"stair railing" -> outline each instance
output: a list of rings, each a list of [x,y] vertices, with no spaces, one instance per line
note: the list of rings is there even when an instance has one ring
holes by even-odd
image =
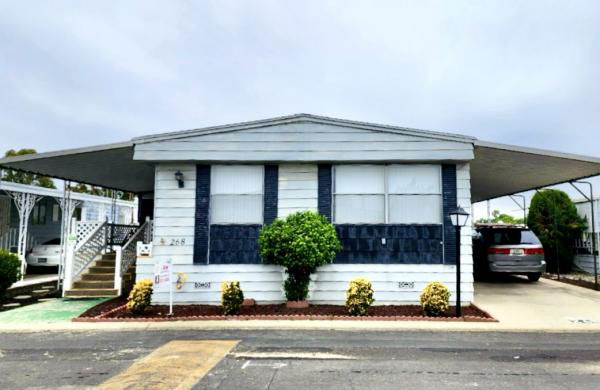
[[[118,290],[118,295],[120,296],[122,292],[122,276],[126,273],[130,266],[135,263],[137,256],[137,243],[142,242],[146,243],[151,239],[152,223],[149,218],[146,220],[124,245],[120,247],[115,247],[116,258],[115,263],[115,278],[114,282],[115,284],[114,288]]]
[[[94,229],[92,233],[88,235],[86,239],[77,243],[75,247],[71,247],[67,249],[67,253],[65,265],[65,273],[64,288],[63,292],[72,288],[73,283],[78,276],[83,272],[106,247],[107,241],[107,234],[106,223],[102,223]]]

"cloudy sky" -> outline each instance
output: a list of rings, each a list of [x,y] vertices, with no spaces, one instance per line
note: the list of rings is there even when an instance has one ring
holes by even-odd
[[[26,1],[0,0],[0,149],[31,147],[44,151],[120,141],[144,134],[264,118],[302,112],[388,124],[461,133],[487,140],[600,156],[600,1],[586,1],[485,1],[239,1]]]

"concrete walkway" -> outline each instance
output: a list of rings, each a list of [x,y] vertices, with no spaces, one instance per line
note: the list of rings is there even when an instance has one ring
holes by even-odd
[[[498,282],[492,283],[477,283],[475,290],[475,301],[478,306],[496,318],[505,326],[523,329],[570,329],[574,330],[587,329],[600,330],[600,292],[547,279],[541,279],[536,283],[531,283],[524,278],[516,277],[508,277]]]

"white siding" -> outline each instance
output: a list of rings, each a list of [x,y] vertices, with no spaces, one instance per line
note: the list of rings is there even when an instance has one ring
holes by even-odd
[[[278,194],[278,217],[282,218],[296,211],[318,211],[318,166],[314,164],[280,164],[279,169]]]
[[[363,161],[389,161],[462,160],[469,160],[473,158],[473,148],[471,143],[446,140],[387,132],[359,129],[336,125],[304,122],[277,125],[258,128],[191,136],[176,139],[137,144],[135,148],[134,159],[156,161],[179,161],[183,160],[202,161],[295,161],[299,162],[322,161],[353,161],[358,158]]]
[[[193,265],[193,231],[195,188],[195,165],[182,165],[158,164],[157,169],[155,216],[155,228],[153,258],[138,258],[137,279],[151,278],[155,260],[171,258],[174,262],[174,273],[183,272],[189,276],[182,290],[174,290],[174,301],[180,303],[220,303],[220,283],[225,280],[240,280],[245,296],[256,300],[261,303],[285,301],[282,285],[285,275],[282,268],[274,266],[257,265]],[[369,264],[336,264],[323,267],[314,275],[310,288],[309,300],[315,303],[343,303],[349,280],[356,277],[366,277],[372,281],[375,292],[376,304],[403,303],[417,304],[423,287],[430,281],[442,281],[450,290],[455,297],[455,265]],[[473,291],[471,227],[463,228],[461,237],[462,299],[465,303],[473,301]],[[469,164],[457,165],[457,184],[460,194],[458,204],[471,214],[469,180]],[[314,184],[294,186],[301,198],[316,199],[316,179]],[[291,171],[295,175],[306,174],[306,180],[315,172],[314,166],[305,172],[298,166],[290,166],[282,170],[283,164],[280,168],[280,177],[285,177]],[[186,176],[185,189],[178,190],[170,184],[174,181],[173,174],[178,168]],[[168,293],[154,293],[153,303],[168,303]],[[169,246],[169,238],[186,238],[185,246]],[[399,288],[398,282],[414,282],[414,287],[409,289]],[[195,282],[210,282],[210,288],[196,288]],[[279,208],[280,216],[293,208]],[[186,199],[173,195],[178,192],[188,195]],[[304,183],[313,183],[312,178]],[[282,181],[280,180],[280,194],[282,189]],[[292,196],[287,199],[296,199]]]
[[[157,164],[155,172],[155,197],[153,251],[153,257],[149,259],[139,258],[136,267],[136,279],[139,280],[148,278],[153,279],[154,262],[169,259],[173,261],[175,272],[180,272],[179,267],[193,265],[193,259],[196,172],[196,166],[192,164]],[[174,175],[179,169],[184,175],[184,188],[178,188]],[[183,240],[186,244],[177,246],[170,246],[172,240]],[[164,301],[164,297],[155,294],[154,301],[159,302]],[[195,272],[200,272],[198,268]]]

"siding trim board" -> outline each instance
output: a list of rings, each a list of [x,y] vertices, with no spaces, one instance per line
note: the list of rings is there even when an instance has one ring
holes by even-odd
[[[449,212],[457,207],[457,172],[456,165],[448,164],[442,164],[442,175],[443,229],[443,236],[444,246],[443,248],[444,264],[456,264],[456,233],[455,228],[450,221]]]
[[[208,264],[210,229],[209,219],[210,201],[210,191],[211,169],[210,165],[197,165],[196,176],[196,202],[194,234],[194,247],[193,264]]]
[[[264,224],[270,224],[277,218],[278,212],[278,198],[279,176],[279,169],[278,165],[266,165],[264,171],[264,193],[263,197],[264,205]]]
[[[332,221],[332,164],[318,164],[318,212],[326,217],[330,221]]]

